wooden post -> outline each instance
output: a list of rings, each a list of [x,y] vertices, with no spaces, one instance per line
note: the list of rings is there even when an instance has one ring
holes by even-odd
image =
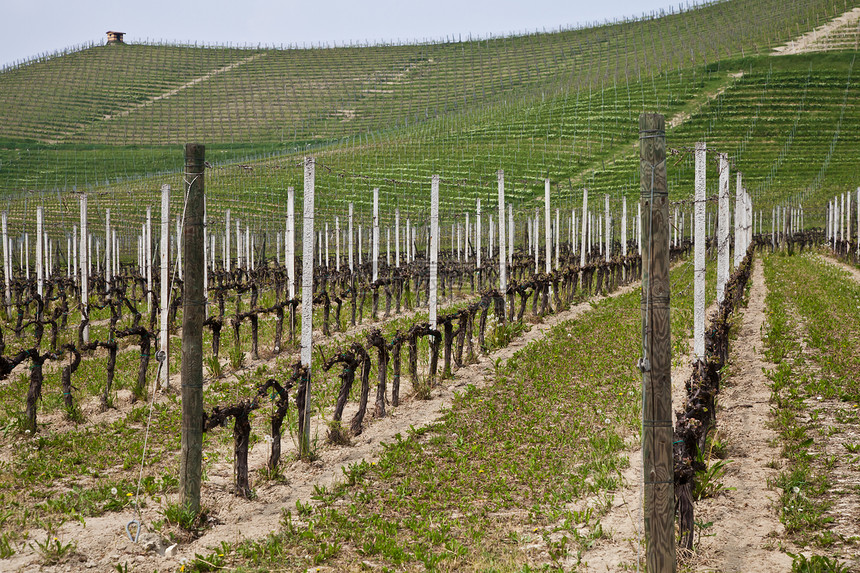
[[[497,171],[498,189],[499,228],[499,277],[500,291],[503,296],[507,289],[507,276],[505,226],[505,199],[504,176],[503,170]]]
[[[205,146],[197,144],[185,144],[185,161],[186,203],[183,247],[188,270],[183,286],[183,308],[181,386],[182,407],[180,477],[181,503],[190,511],[196,514],[199,510],[202,472],[203,402],[202,336],[205,300],[202,276],[203,258],[203,230],[202,217],[203,207]]]
[[[706,144],[698,141],[695,148],[695,199],[694,214],[695,218],[694,275],[694,354],[695,360],[705,362],[705,281],[706,277],[705,258],[705,249],[706,245],[705,226],[706,174]]]
[[[644,507],[647,570],[651,573],[676,572],[674,524],[673,459],[673,440],[671,386],[671,352],[669,311],[670,293],[669,270],[669,218],[665,146],[665,121],[663,115],[646,113],[640,116],[640,165],[641,199],[645,237],[643,245],[642,310],[642,356],[640,363],[643,379],[643,439],[642,450],[645,494]]]
[[[717,262],[717,279],[716,292],[718,305],[723,302],[725,295],[725,287],[728,281],[730,260],[729,227],[730,222],[729,169],[728,156],[724,153],[719,153],[719,191],[717,247],[718,251]]]
[[[169,339],[168,326],[170,282],[169,271],[169,259],[170,247],[169,240],[170,228],[169,203],[170,187],[167,183],[161,187],[161,229],[160,252],[160,318],[159,349],[165,353],[165,359],[161,369],[161,376],[158,382],[165,390],[169,388],[169,370],[168,366],[169,346]],[[200,261],[204,262],[201,256]]]
[[[315,159],[307,156],[304,160],[304,203],[303,226],[303,245],[302,306],[301,363],[307,368],[304,411],[304,427],[300,429],[300,455],[301,459],[307,459],[310,453],[311,371],[312,343],[313,280],[314,217],[315,167]]]

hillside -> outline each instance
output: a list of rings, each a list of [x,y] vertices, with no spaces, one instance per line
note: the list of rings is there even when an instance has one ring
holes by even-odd
[[[455,211],[474,204],[476,193],[492,203],[496,170],[505,168],[515,206],[531,201],[549,176],[564,201],[577,201],[583,187],[618,198],[638,194],[637,119],[640,111],[660,111],[670,119],[670,145],[680,150],[704,139],[712,149],[728,152],[762,208],[803,197],[812,206],[821,205],[821,191],[856,185],[853,163],[858,151],[858,92],[850,28],[842,22],[852,3],[832,0],[798,0],[786,3],[731,0],[659,17],[554,33],[438,44],[317,49],[239,49],[152,45],[93,47],[0,72],[0,90],[7,105],[0,106],[0,185],[12,210],[26,209],[33,192],[89,189],[95,201],[137,225],[138,206],[124,197],[142,198],[167,181],[180,188],[181,142],[196,140],[206,143],[210,169],[210,213],[217,218],[227,208],[237,209],[265,228],[271,212],[283,212],[283,191],[289,184],[301,188],[300,155],[313,152],[324,167],[318,175],[321,208],[348,198],[366,207],[369,186],[381,186],[386,217],[397,207],[424,209],[423,189],[431,172],[443,175],[445,209]],[[810,33],[817,39],[805,47],[822,46],[821,26],[834,26],[839,42],[824,43],[835,51],[773,57],[774,50]],[[681,154],[670,169],[670,189],[674,197],[686,197],[692,185],[692,160]]]

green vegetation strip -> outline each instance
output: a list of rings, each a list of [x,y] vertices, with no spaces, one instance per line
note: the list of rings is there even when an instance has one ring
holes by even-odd
[[[860,458],[856,454],[860,447],[848,439],[860,429],[858,412],[860,360],[856,350],[860,337],[860,324],[855,320],[860,304],[860,286],[844,271],[811,253],[797,256],[772,255],[765,258],[764,271],[769,292],[767,298],[766,348],[767,358],[776,365],[766,373],[771,381],[776,426],[786,465],[774,484],[780,491],[779,505],[780,517],[793,541],[799,544],[828,549],[830,553],[845,551],[856,554],[856,549],[845,549],[857,543],[857,537],[841,534],[832,510],[836,499],[841,496],[856,496],[856,488],[843,488],[839,481],[841,472],[860,470]],[[844,447],[833,449],[841,441]]]
[[[215,567],[237,567],[241,570],[298,569],[324,564],[341,570],[362,561],[397,570],[451,568],[506,571],[572,565],[595,539],[610,535],[599,523],[621,484],[620,471],[628,466],[627,451],[637,441],[640,424],[640,377],[634,366],[640,344],[640,289],[595,303],[594,308],[577,319],[559,324],[504,364],[497,364],[494,379],[485,389],[470,385],[436,424],[407,433],[386,446],[377,464],[359,463],[345,471],[345,482],[332,490],[316,489],[315,502],[285,509],[281,530],[265,539],[227,548],[221,547],[189,564],[190,570],[207,571]],[[692,265],[684,264],[673,272],[673,308],[687,309],[692,301]],[[689,337],[688,312],[673,312],[673,328],[679,337]]]

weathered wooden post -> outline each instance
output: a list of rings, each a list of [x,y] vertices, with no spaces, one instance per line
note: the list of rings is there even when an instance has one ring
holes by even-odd
[[[307,369],[305,392],[303,426],[300,430],[300,455],[301,459],[307,459],[310,453],[311,371],[312,342],[313,282],[314,217],[315,169],[315,159],[307,156],[304,160],[304,196],[303,233],[302,317],[301,352],[301,364]]]
[[[674,524],[673,451],[672,406],[671,395],[671,355],[669,309],[670,295],[669,268],[669,215],[665,152],[665,120],[662,114],[645,113],[640,116],[640,174],[644,237],[643,247],[642,306],[642,356],[639,363],[643,378],[643,434],[644,510],[647,570],[651,573],[676,572]]]
[[[181,377],[182,423],[180,473],[181,503],[189,510],[195,513],[199,512],[202,469],[203,403],[202,336],[205,300],[202,268],[205,263],[203,259],[203,211],[205,146],[197,144],[185,144],[185,184],[186,202],[183,247],[188,270],[183,286],[183,316]]]

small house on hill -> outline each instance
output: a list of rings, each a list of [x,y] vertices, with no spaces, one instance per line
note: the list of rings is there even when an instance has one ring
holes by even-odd
[[[124,32],[111,31],[107,31],[107,44],[120,44],[124,43],[123,38]]]

